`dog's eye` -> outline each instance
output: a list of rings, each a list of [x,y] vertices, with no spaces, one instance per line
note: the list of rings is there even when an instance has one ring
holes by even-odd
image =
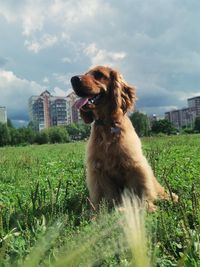
[[[100,80],[100,79],[105,77],[103,73],[99,71],[95,71],[93,74],[95,79]]]

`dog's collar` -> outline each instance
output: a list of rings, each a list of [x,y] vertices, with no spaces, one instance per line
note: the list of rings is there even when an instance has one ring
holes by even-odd
[[[111,133],[116,134],[117,134],[117,135],[121,133],[121,129],[120,128],[116,126],[116,123],[108,121],[102,120],[103,119],[99,119],[95,120],[95,125],[98,126],[110,126],[110,129]]]
[[[96,119],[98,120],[95,120],[95,125],[98,126],[103,126],[110,125],[110,123],[100,119]]]

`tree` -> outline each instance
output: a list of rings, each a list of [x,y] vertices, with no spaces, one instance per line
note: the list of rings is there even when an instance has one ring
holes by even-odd
[[[78,125],[74,123],[72,123],[68,125],[67,124],[66,129],[71,139],[74,140],[80,139],[79,134],[80,132],[78,128]]]
[[[41,132],[37,132],[35,138],[35,140],[34,141],[38,144],[47,144],[49,142],[49,138],[48,131],[46,130],[42,130]]]
[[[136,131],[139,136],[147,136],[149,133],[149,124],[147,116],[145,114],[138,112],[134,112],[130,117],[130,119]]]
[[[7,121],[7,126],[10,128],[14,128],[12,121],[8,118]]]
[[[72,140],[79,140],[84,139],[88,137],[89,137],[90,133],[91,126],[83,123],[74,123],[70,124],[66,126],[67,132],[68,132],[71,139]]]
[[[200,116],[197,116],[195,119],[194,126],[194,130],[198,132],[200,132]]]
[[[56,127],[52,127],[48,129],[49,139],[50,143],[60,143],[69,142],[69,136],[67,131],[64,127],[54,126]]]
[[[19,129],[11,128],[10,129],[10,133],[11,139],[10,144],[13,145],[17,145],[22,143],[22,139],[21,135],[19,131]]]
[[[0,123],[0,146],[4,146],[9,144],[11,139],[10,137],[10,133],[9,129],[6,124]]]
[[[24,128],[19,128],[19,130],[22,134],[23,138],[23,142],[26,143],[33,144],[34,142],[35,136],[35,132],[30,128],[22,127]]]
[[[33,121],[30,121],[27,126],[27,128],[29,128],[33,130],[35,130],[35,127]]]
[[[81,138],[82,139],[88,138],[90,134],[91,126],[89,124],[79,123],[78,126],[79,131],[79,135]]]
[[[156,134],[161,133],[167,134],[169,135],[175,133],[176,131],[171,122],[165,119],[161,119],[163,120],[154,121],[152,125],[152,128],[151,129],[153,133],[158,133]]]

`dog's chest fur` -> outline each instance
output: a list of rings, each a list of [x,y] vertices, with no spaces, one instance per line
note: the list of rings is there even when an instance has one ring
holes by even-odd
[[[130,160],[125,148],[122,146],[120,144],[123,137],[123,134],[120,133],[119,135],[111,132],[109,129],[103,130],[97,127],[93,129],[88,145],[88,152],[87,154],[88,158],[88,162],[93,166],[89,166],[96,170],[96,172],[104,172],[111,175],[118,175],[123,173],[123,169],[127,169]]]

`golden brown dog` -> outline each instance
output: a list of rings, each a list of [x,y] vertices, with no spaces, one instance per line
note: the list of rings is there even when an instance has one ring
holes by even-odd
[[[158,182],[154,176],[151,168],[142,152],[140,140],[137,135],[132,124],[127,115],[127,111],[133,109],[136,98],[135,93],[135,88],[129,85],[118,72],[108,67],[99,66],[92,69],[83,75],[71,77],[71,81],[73,89],[80,98],[76,103],[77,108],[79,108],[82,119],[87,123],[93,123],[88,145],[87,150],[87,183],[92,203],[98,205],[103,198],[112,206],[115,203],[119,204],[121,200],[121,195],[125,189],[132,191],[140,198],[147,200],[151,207],[154,208],[153,201],[159,196],[162,198],[169,198],[164,189]]]

